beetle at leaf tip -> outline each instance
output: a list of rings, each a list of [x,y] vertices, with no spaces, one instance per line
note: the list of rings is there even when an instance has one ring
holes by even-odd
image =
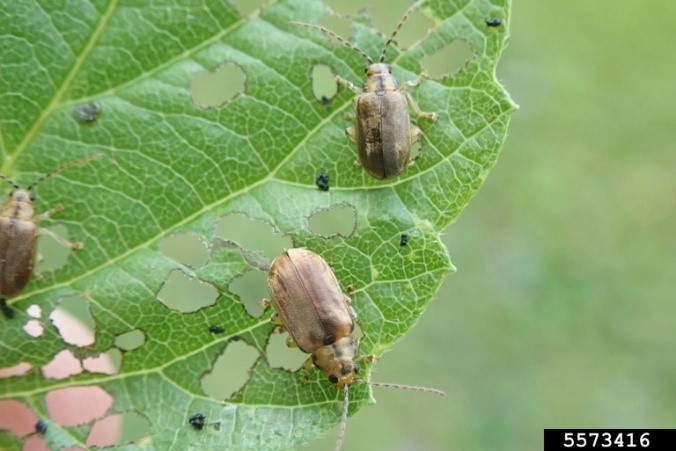
[[[342,291],[334,273],[326,261],[316,253],[304,248],[294,248],[286,251],[274,260],[268,271],[268,285],[275,312],[271,320],[289,333],[287,345],[296,346],[302,351],[311,355],[308,361],[325,374],[330,385],[344,390],[344,399],[338,443],[336,449],[340,448],[347,418],[349,397],[347,388],[355,383],[367,383],[357,377],[361,370],[358,355],[359,339],[353,336],[356,314],[351,305],[351,299]],[[440,394],[439,390],[393,384],[368,383],[373,386],[381,386],[422,391]],[[375,360],[375,356],[368,356],[363,359],[368,362]]]
[[[410,157],[412,144],[422,137],[422,130],[411,123],[408,110],[409,103],[418,117],[434,121],[438,118],[436,113],[422,111],[411,95],[405,90],[411,87],[415,87],[428,78],[428,74],[424,71],[415,79],[399,85],[392,72],[392,67],[384,62],[387,49],[409,17],[425,0],[421,0],[415,3],[407,10],[383,47],[379,61],[375,62],[365,51],[324,27],[319,25],[295,22],[290,22],[294,25],[317,30],[347,47],[361,54],[369,63],[365,70],[366,77],[361,89],[342,77],[336,75],[336,82],[347,87],[357,95],[353,103],[356,109],[355,125],[346,129],[346,135],[357,144],[359,162],[370,175],[377,179],[386,179],[398,177],[406,167],[415,164]]]

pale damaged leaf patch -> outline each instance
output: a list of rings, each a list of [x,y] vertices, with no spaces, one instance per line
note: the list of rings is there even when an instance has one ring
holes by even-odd
[[[413,119],[424,133],[415,163],[394,180],[377,181],[353,164],[357,150],[344,134],[354,95],[331,80],[334,74],[361,85],[364,65],[362,57],[316,32],[291,25],[290,21],[325,24],[331,13],[317,0],[244,2],[185,0],[180,8],[140,5],[130,8],[116,2],[68,3],[0,1],[0,75],[0,172],[21,184],[34,180],[61,164],[94,154],[104,155],[96,162],[56,175],[40,185],[35,206],[38,215],[61,203],[66,207],[40,224],[84,245],[78,252],[55,248],[23,292],[0,303],[0,449],[28,446],[79,448],[129,443],[154,449],[218,448],[245,449],[292,448],[330,430],[339,422],[343,397],[317,372],[298,369],[307,356],[292,348],[290,357],[279,350],[287,335],[274,335],[261,291],[237,285],[251,276],[260,283],[271,260],[286,248],[303,245],[326,258],[357,311],[362,354],[382,354],[414,324],[453,267],[438,235],[467,204],[496,161],[514,105],[494,75],[508,33],[509,1],[427,1],[416,14],[423,25],[403,47],[390,46],[386,57],[399,81],[413,80],[435,58],[443,58],[452,42],[464,42],[469,51],[410,91],[422,110],[438,113],[437,122]],[[362,12],[343,35],[370,54],[378,54],[386,38],[372,28]],[[350,388],[350,414],[372,401],[367,385]],[[213,96],[194,90],[202,77],[218,85]],[[219,387],[218,368],[235,368],[236,377]],[[233,355],[238,348],[248,356],[238,366]],[[182,291],[165,292],[174,277]],[[487,26],[487,18],[502,18],[500,26]],[[364,362],[364,377],[368,378],[371,364]],[[40,251],[54,247],[45,239]]]

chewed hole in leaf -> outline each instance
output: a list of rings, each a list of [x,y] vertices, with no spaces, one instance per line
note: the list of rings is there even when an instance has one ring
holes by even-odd
[[[121,445],[135,442],[141,439],[148,434],[150,427],[150,423],[147,418],[135,412],[123,412],[125,413],[113,414],[95,422],[92,427],[86,442],[87,446],[98,447],[103,447]]]
[[[145,334],[140,330],[136,329],[124,333],[120,335],[116,338],[114,343],[116,347],[124,351],[131,351],[140,347],[144,344],[146,339]]]
[[[161,240],[159,244],[159,248],[162,253],[173,260],[181,264],[191,268],[199,268],[205,265],[209,258],[209,253],[206,243],[199,237],[195,234],[191,233],[182,233],[168,236]]]
[[[122,354],[120,350],[115,348],[113,348],[94,357],[88,357],[82,360],[82,365],[85,370],[91,373],[97,373],[113,375],[118,373],[122,363]]]
[[[13,436],[21,437],[34,432],[38,418],[30,408],[21,402],[14,400],[0,400],[0,430],[8,430]]]
[[[58,242],[58,237],[64,240],[68,240],[68,229],[64,225],[58,224],[48,228],[49,232],[41,233],[37,246],[37,251],[41,258],[38,261],[36,265],[36,272],[43,273],[56,270],[62,268],[67,262],[73,249]]]
[[[394,44],[390,44],[390,46],[397,46],[399,51],[408,48],[424,38],[427,32],[433,24],[431,20],[424,15],[419,8],[411,14],[397,34]],[[388,37],[398,25],[403,11],[395,11],[392,15],[392,9],[388,1],[377,4],[378,8],[374,8],[373,13],[373,24],[383,35]],[[394,52],[389,47],[386,53]],[[386,55],[386,62],[390,60]]]
[[[474,52],[470,44],[461,39],[457,39],[446,45],[435,52],[422,58],[421,63],[422,67],[427,70],[431,78],[438,79],[448,75],[452,75],[462,69],[474,56]]]
[[[264,0],[231,0],[236,6],[238,10],[242,16],[247,16],[253,12],[259,7],[265,3]]]
[[[74,296],[63,299],[51,314],[49,318],[58,330],[61,336],[65,342],[77,346],[85,346],[93,344],[95,340],[95,322],[90,312],[88,303],[81,296]]]
[[[157,299],[168,308],[185,313],[189,313],[197,311],[203,308],[214,304],[219,295],[218,290],[212,285],[206,282],[188,276],[180,270],[173,270],[169,274],[160,288],[157,294]]]
[[[268,296],[267,281],[267,274],[262,271],[256,269],[252,269],[240,276],[233,278],[228,288],[233,293],[242,301],[248,314],[255,318],[260,317],[263,312],[263,307],[262,300]]]
[[[335,80],[335,75],[333,69],[329,66],[322,64],[316,64],[312,69],[311,77],[313,93],[316,99],[320,101],[323,104],[328,104],[337,92],[337,84]]]
[[[385,41],[399,24],[405,8],[413,2],[397,2],[395,7],[392,2],[372,2],[368,6],[368,11],[373,25],[383,37],[382,44],[374,51],[378,53],[370,56],[375,60],[380,57],[380,52]],[[346,38],[352,33],[352,20],[346,15],[353,15],[359,12],[360,6],[352,2],[346,2],[339,0],[329,0],[325,3],[338,14],[328,15],[321,19],[321,23],[328,28]],[[396,36],[395,43],[399,48],[406,48],[423,38],[426,32],[434,24],[418,8],[408,18]]]
[[[80,387],[71,387],[49,391],[46,396],[46,404],[51,419],[60,425],[66,427],[76,426],[88,423],[103,416],[113,405],[113,397],[106,391],[98,386],[84,386]]]
[[[26,313],[30,316],[34,318],[40,318],[42,314],[42,309],[39,305],[35,304],[33,304],[26,309]]]
[[[212,71],[206,71],[198,73],[192,78],[190,90],[193,103],[202,108],[213,108],[218,107],[233,99],[239,94],[245,93],[246,74],[238,65],[231,63],[227,63]]]
[[[40,321],[36,319],[31,319],[25,324],[23,328],[26,333],[32,337],[36,338],[41,336],[44,332],[44,327]]]
[[[357,214],[353,206],[346,205],[340,205],[327,209],[322,209],[315,212],[308,218],[308,224],[311,231],[315,234],[325,238],[330,238],[335,236],[350,237],[354,232],[356,226]]]
[[[338,14],[329,14],[322,17],[320,21],[321,25],[335,32],[339,35],[347,39],[352,32],[352,19],[347,14],[355,11],[346,12],[342,6],[346,2],[342,1],[334,1],[332,2],[327,2],[327,6],[329,6]]]
[[[26,362],[22,362],[18,364],[10,367],[0,368],[0,379],[11,377],[20,376],[26,373],[32,369],[32,365]]]
[[[262,252],[268,259],[272,260],[287,249],[294,246],[289,236],[274,234],[270,224],[261,220],[255,220],[240,214],[232,214],[219,219],[216,224],[215,229],[215,235],[220,238],[237,243],[241,248]]]
[[[71,351],[66,349],[61,351],[54,356],[53,359],[42,367],[42,372],[45,378],[56,379],[58,380],[67,378],[81,373],[82,369],[81,362],[74,355]]]
[[[201,385],[206,395],[219,400],[224,400],[228,399],[235,393],[242,388],[249,378],[252,366],[259,357],[259,352],[254,348],[242,340],[231,340],[226,346],[225,350],[217,357],[211,370],[204,375],[201,380]]]
[[[287,342],[288,332],[276,333],[271,334],[266,349],[266,358],[271,368],[282,368],[291,371],[296,371],[300,369],[309,356],[296,348],[288,347]]]
[[[50,451],[50,449],[47,445],[45,441],[42,437],[33,436],[26,439],[22,447],[22,451]]]

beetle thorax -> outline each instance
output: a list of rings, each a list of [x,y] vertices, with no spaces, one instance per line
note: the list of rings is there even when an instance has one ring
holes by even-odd
[[[347,336],[340,339],[330,345],[321,347],[313,353],[312,358],[314,364],[327,375],[331,384],[337,387],[342,387],[345,385],[350,385],[359,370],[359,366],[355,361],[358,344],[358,340],[351,336]]]
[[[364,92],[377,92],[375,93],[393,91],[399,87],[396,79],[391,73],[391,66],[383,63],[375,63],[368,66],[365,72],[367,77],[362,88]]]
[[[10,193],[9,198],[4,207],[2,215],[6,217],[13,217],[22,220],[28,221],[32,219],[34,215],[34,210],[31,193],[30,191],[23,189],[15,189]]]

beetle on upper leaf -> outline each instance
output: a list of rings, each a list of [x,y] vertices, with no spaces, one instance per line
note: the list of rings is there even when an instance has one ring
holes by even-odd
[[[378,179],[394,178],[400,175],[405,168],[413,163],[410,157],[412,144],[422,136],[422,130],[411,123],[407,104],[410,103],[416,115],[434,121],[438,118],[436,113],[421,111],[416,102],[405,89],[415,87],[429,76],[423,71],[416,79],[399,85],[392,72],[392,67],[384,62],[387,48],[392,42],[403,25],[410,16],[425,0],[420,0],[412,5],[405,13],[383,48],[380,58],[377,63],[364,51],[323,26],[298,22],[290,22],[294,25],[318,30],[327,36],[360,53],[369,63],[365,70],[366,78],[361,89],[342,77],[336,75],[336,82],[346,86],[358,95],[354,101],[356,111],[355,125],[345,130],[350,139],[357,142],[359,161],[370,175]]]

